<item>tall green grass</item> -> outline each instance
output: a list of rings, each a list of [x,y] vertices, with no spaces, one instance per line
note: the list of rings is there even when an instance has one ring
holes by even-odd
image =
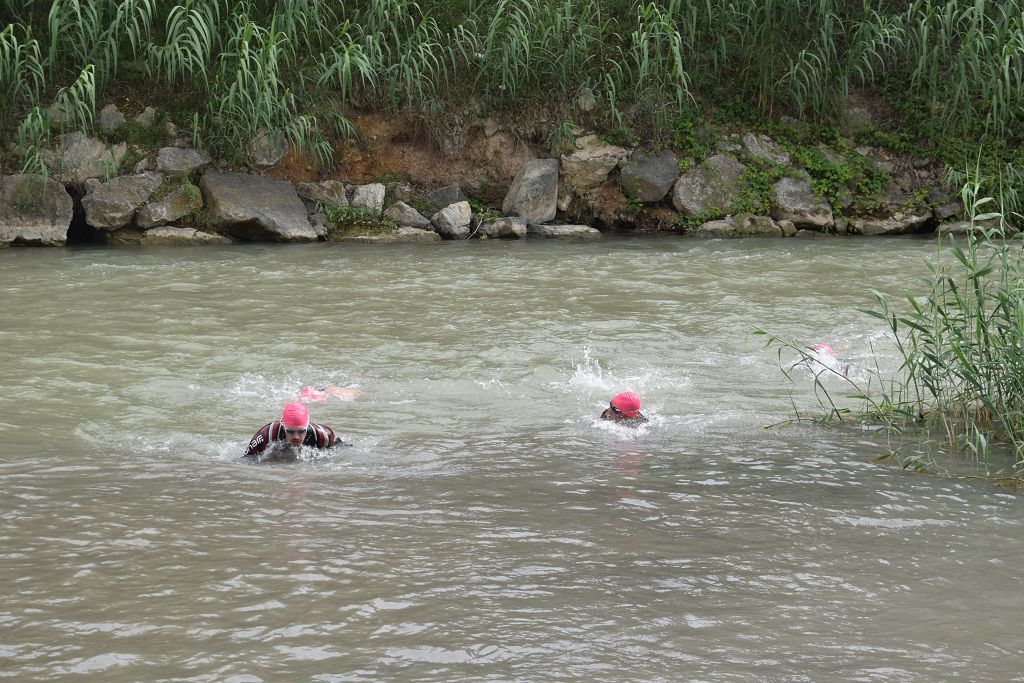
[[[266,124],[293,131],[295,139],[315,140],[319,127],[309,118],[367,105],[435,117],[473,100],[488,109],[555,108],[560,119],[665,132],[680,112],[722,109],[739,103],[770,115],[786,114],[820,122],[833,122],[854,88],[897,91],[934,142],[953,136],[1009,151],[998,159],[1018,172],[1022,164],[1011,153],[1020,147],[1024,116],[1024,0],[913,0],[908,3],[768,0],[496,0],[359,0],[343,3],[320,0],[55,0],[51,3],[2,0],[8,24],[0,28],[0,81],[9,97],[0,107],[0,126],[9,128],[91,65],[100,98],[130,63],[132,74],[142,69],[156,85],[194,96],[202,138],[215,147]],[[587,91],[598,97],[595,111],[576,111],[576,96]]]

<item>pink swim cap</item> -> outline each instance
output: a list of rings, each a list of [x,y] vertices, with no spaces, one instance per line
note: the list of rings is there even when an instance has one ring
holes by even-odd
[[[829,356],[835,356],[835,353],[832,347],[828,343],[820,342],[811,345],[810,348],[813,350],[821,352]]]
[[[628,391],[616,395],[611,401],[611,406],[618,411],[627,417],[636,417],[641,407],[641,399],[638,394]]]
[[[305,405],[299,402],[292,402],[285,406],[282,419],[284,426],[288,428],[295,428],[306,427],[309,421],[309,415],[308,410]]]

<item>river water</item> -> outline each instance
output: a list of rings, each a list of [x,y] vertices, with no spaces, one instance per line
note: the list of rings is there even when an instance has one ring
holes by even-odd
[[[895,295],[921,273],[934,247],[929,240],[709,241],[611,239],[597,243],[485,242],[373,247],[333,244],[155,249],[11,249],[0,253],[0,519],[0,676],[17,680],[176,681],[825,681],[1021,680],[1024,501],[984,481],[932,477],[870,463],[887,448],[878,432],[808,424],[771,426],[815,405],[809,373],[797,367],[788,385],[775,354],[750,334],[757,326],[804,342],[827,341],[854,364],[867,364],[874,346],[883,364],[896,362],[878,321],[855,311],[872,305],[871,287]],[[353,446],[285,465],[249,466],[238,459],[249,438],[306,384],[358,386],[362,397],[311,404],[313,419],[332,426]],[[636,431],[595,419],[614,392],[641,392],[650,423]]]

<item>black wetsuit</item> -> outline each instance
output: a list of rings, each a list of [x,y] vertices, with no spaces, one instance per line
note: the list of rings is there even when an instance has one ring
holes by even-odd
[[[252,438],[243,457],[258,462],[270,460],[284,460],[295,459],[291,448],[281,448],[288,445],[284,424],[280,421],[274,421],[263,426]],[[329,449],[342,442],[332,428],[309,421],[302,445],[319,449]]]
[[[621,413],[617,413],[609,407],[602,412],[599,418],[611,421],[622,422],[629,426],[636,426],[648,422],[648,418],[637,412],[635,416],[629,417]]]

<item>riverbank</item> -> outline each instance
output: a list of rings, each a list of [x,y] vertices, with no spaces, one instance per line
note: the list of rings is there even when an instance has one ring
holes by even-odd
[[[1019,208],[1024,110],[1018,76],[1024,69],[1019,13],[1001,3],[950,0],[875,10],[822,3],[809,10],[758,3],[599,3],[576,1],[461,6],[454,2],[354,3],[338,10],[323,3],[219,3],[207,6],[141,2],[53,3],[13,2],[11,23],[0,31],[0,86],[11,95],[0,106],[0,173],[5,174],[0,244],[59,244],[89,241],[129,244],[167,241],[393,239],[457,239],[482,236],[520,237],[534,226],[573,225],[567,234],[589,236],[622,230],[714,237],[757,235],[874,235],[963,228],[957,190],[975,168],[1012,223]],[[287,211],[225,213],[215,188],[231,182],[240,204],[255,205],[270,192]],[[34,176],[26,189],[15,175]],[[548,227],[532,234],[566,234]]]
[[[787,143],[755,131],[731,132],[729,127],[703,129],[702,155],[686,155],[684,150],[617,146],[594,132],[576,130],[554,150],[524,143],[491,118],[474,123],[474,132],[450,159],[427,141],[417,142],[402,133],[411,122],[374,113],[353,118],[361,145],[347,145],[336,169],[321,173],[285,140],[252,151],[248,165],[232,170],[228,162],[188,145],[172,122],[152,107],[127,115],[111,104],[101,110],[102,137],[76,132],[57,136],[54,148],[44,150],[45,174],[12,174],[0,178],[0,244],[53,246],[90,241],[117,245],[336,240],[396,242],[478,238],[599,238],[602,233],[628,231],[672,233],[696,237],[817,237],[829,235],[889,235],[966,229],[961,201],[943,185],[944,170],[938,162],[898,155],[885,148],[856,144],[855,124],[871,116],[863,109],[847,112],[851,134],[830,144],[803,138],[796,123],[783,129]],[[127,142],[143,128],[151,146]]]

